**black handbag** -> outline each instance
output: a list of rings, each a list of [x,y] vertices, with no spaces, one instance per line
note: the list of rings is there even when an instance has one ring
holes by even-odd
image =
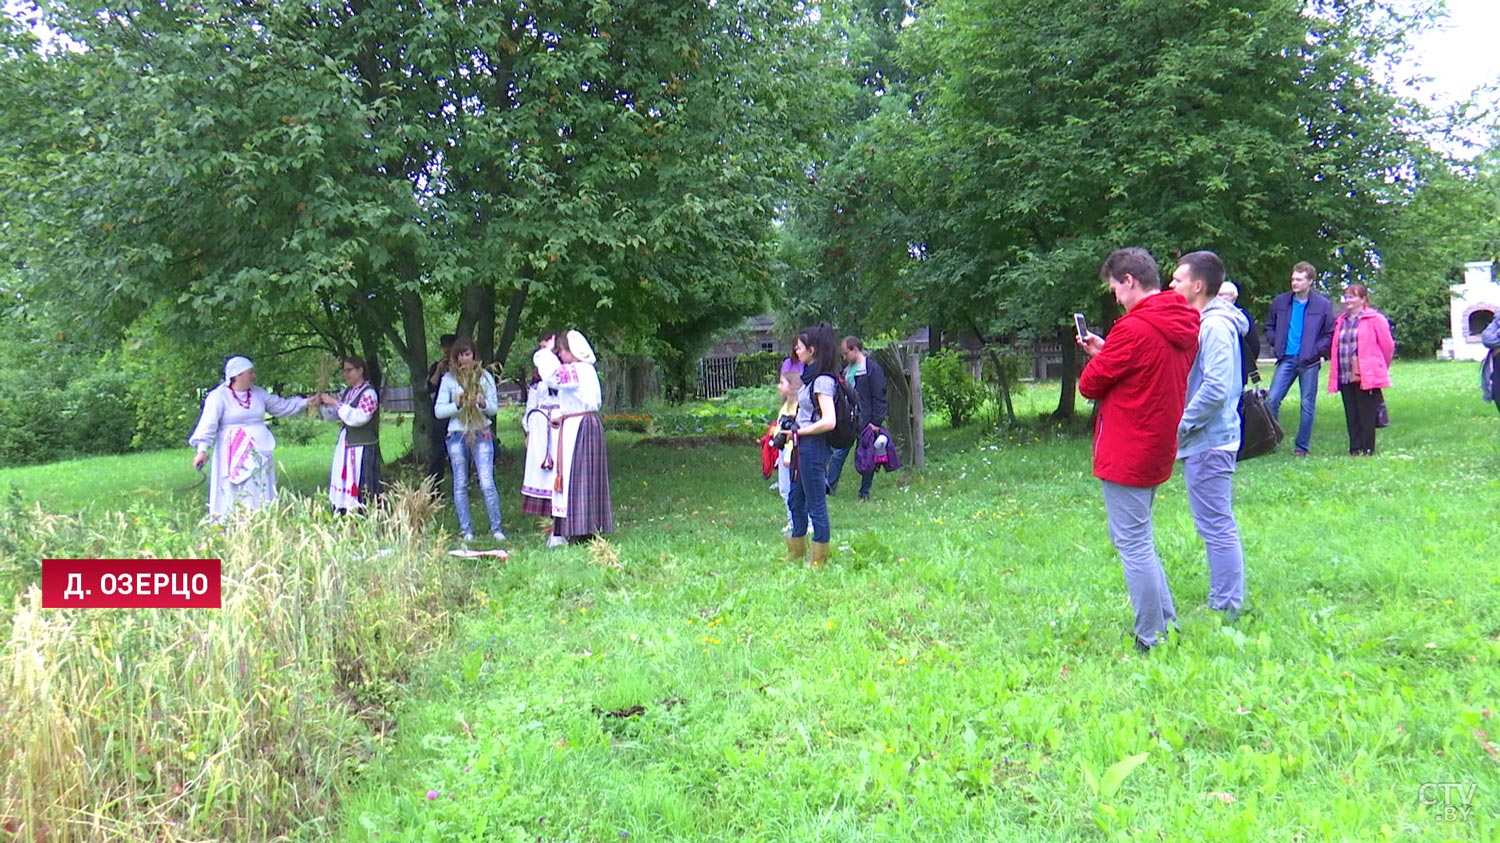
[[[1242,393],[1238,407],[1241,437],[1237,460],[1241,461],[1273,453],[1284,438],[1283,430],[1268,408],[1268,391],[1260,387],[1260,377],[1257,370],[1250,373],[1250,384]]]

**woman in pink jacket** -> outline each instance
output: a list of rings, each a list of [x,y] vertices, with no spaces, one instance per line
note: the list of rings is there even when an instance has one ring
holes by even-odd
[[[1384,315],[1369,305],[1368,293],[1364,284],[1348,284],[1342,299],[1344,310],[1335,321],[1331,346],[1328,392],[1339,392],[1343,400],[1349,439],[1350,456],[1370,456],[1374,454],[1377,413],[1382,401],[1382,389],[1390,386],[1389,367],[1393,358],[1394,344],[1388,321]]]

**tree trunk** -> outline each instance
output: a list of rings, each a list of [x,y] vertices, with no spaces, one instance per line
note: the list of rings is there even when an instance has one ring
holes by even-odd
[[[626,404],[630,410],[639,410],[647,399],[650,388],[651,361],[647,358],[639,355],[632,355],[629,359],[626,377]]]
[[[1051,417],[1056,420],[1070,419],[1074,417],[1076,406],[1077,348],[1074,341],[1075,333],[1071,327],[1059,328],[1058,339],[1061,345],[1062,366],[1061,385],[1058,405]]]
[[[383,385],[384,376],[382,362],[380,358],[380,335],[379,328],[366,318],[356,318],[356,327],[359,337],[363,357],[366,363],[365,376],[368,382],[379,387]]]
[[[486,364],[494,361],[495,309],[495,287],[493,283],[473,283],[465,286],[462,292],[457,332],[460,337],[467,336],[473,341],[477,359]]]
[[[530,286],[529,277],[522,277],[517,288],[511,292],[510,300],[507,310],[504,324],[496,341],[494,351],[494,361],[503,367],[506,363],[519,327],[519,323]]]

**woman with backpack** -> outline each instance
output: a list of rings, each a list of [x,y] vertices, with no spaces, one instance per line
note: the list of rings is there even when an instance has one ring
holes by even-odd
[[[836,373],[840,358],[834,333],[827,323],[798,332],[794,345],[794,355],[803,365],[796,417],[795,467],[788,502],[792,520],[792,529],[787,541],[789,562],[806,558],[812,566],[820,565],[829,558],[831,533],[826,496],[826,476],[832,449],[827,436],[837,424],[834,395],[841,387]],[[810,523],[812,532],[811,549],[806,542]]]

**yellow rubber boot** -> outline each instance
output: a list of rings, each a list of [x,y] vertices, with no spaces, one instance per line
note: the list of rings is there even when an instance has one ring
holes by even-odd
[[[808,557],[809,564],[814,567],[819,566],[827,562],[830,556],[830,544],[826,542],[821,542],[813,541],[810,545],[810,549]]]
[[[807,548],[806,535],[799,537],[786,537],[787,549],[786,561],[797,561],[802,559],[806,556]]]

